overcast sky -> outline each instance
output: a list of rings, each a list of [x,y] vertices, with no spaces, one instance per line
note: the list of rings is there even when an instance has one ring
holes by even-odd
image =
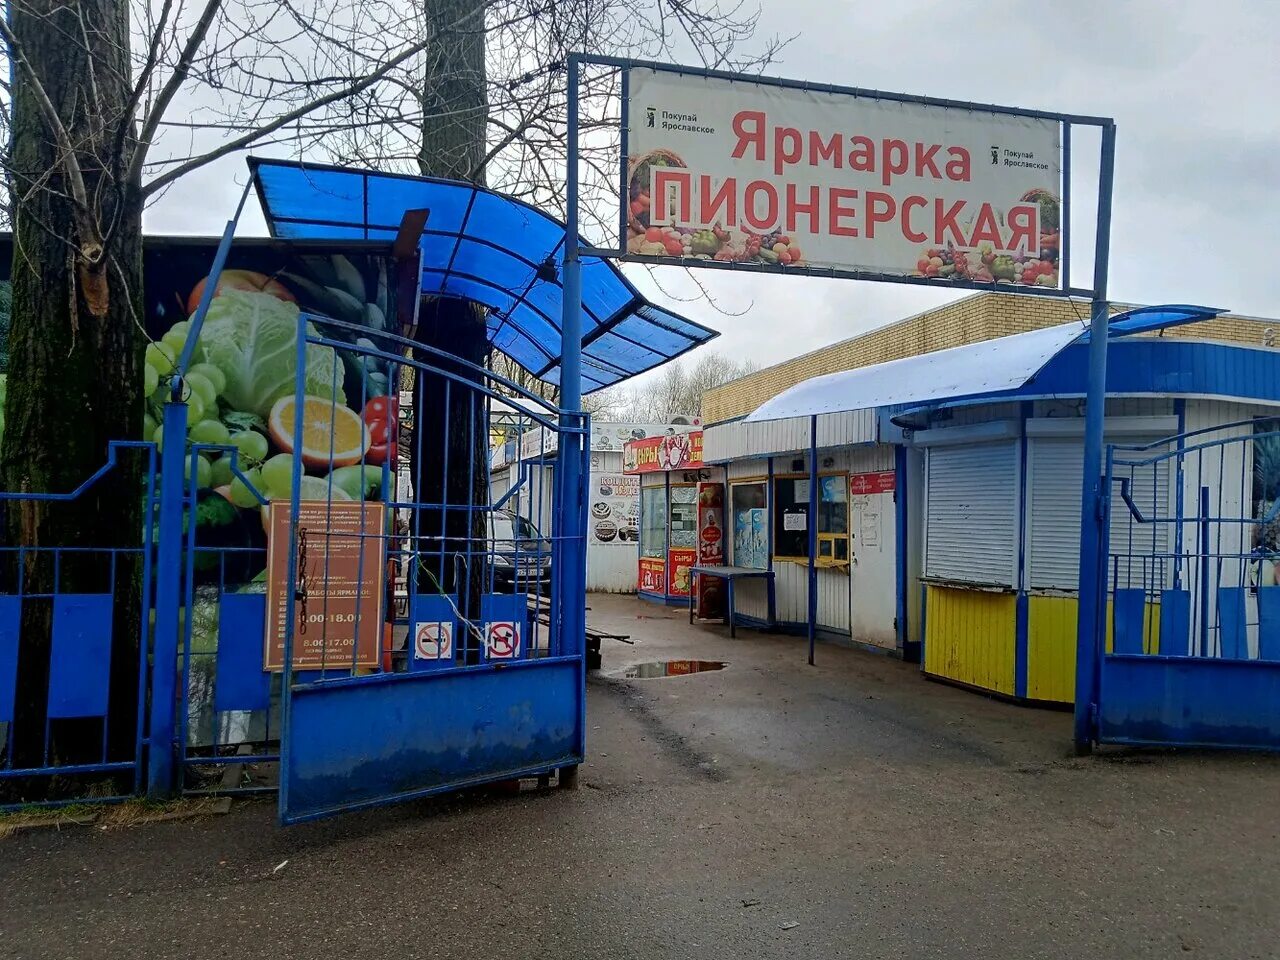
[[[799,34],[770,73],[821,82],[1114,117],[1118,126],[1110,294],[1119,301],[1203,303],[1255,315],[1280,318],[1280,3],[1258,0],[1077,0],[1057,4],[831,0],[766,0],[761,33]],[[714,348],[767,365],[953,299],[940,291],[884,284],[701,272],[699,276],[726,313],[697,298],[687,303],[665,297],[642,268],[631,274],[645,292],[722,333]],[[151,232],[208,233],[220,232],[246,177],[243,160],[233,160],[183,181],[148,213]],[[662,275],[663,287],[678,296],[692,296],[695,288],[680,270],[668,269]],[[261,217],[251,217],[240,233],[262,232]],[[1078,169],[1085,165],[1085,149],[1077,140],[1074,160]],[[1078,193],[1075,227],[1082,228],[1083,197]],[[1087,259],[1077,246],[1077,267]]]

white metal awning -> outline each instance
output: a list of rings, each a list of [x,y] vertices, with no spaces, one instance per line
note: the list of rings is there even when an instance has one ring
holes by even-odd
[[[1077,321],[1065,324],[812,378],[792,387],[768,401],[744,419],[751,423],[984,395],[1021,388],[1055,356],[1085,333],[1085,327]]]

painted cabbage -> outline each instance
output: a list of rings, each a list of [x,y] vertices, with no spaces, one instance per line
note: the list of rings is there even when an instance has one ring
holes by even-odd
[[[295,392],[296,336],[299,308],[295,303],[283,301],[270,294],[252,291],[223,290],[212,301],[200,336],[200,344],[205,361],[214,364],[224,373],[227,383],[223,396],[233,409],[252,413],[266,419],[276,399]],[[344,371],[335,351],[322,345],[308,344],[306,349],[305,394],[336,398],[338,403],[346,404],[343,388]],[[308,332],[315,333],[314,328],[308,323]]]

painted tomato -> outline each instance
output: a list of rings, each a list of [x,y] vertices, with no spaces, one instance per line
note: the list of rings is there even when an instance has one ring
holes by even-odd
[[[376,396],[367,401],[363,410],[362,417],[366,424],[379,420],[398,420],[398,398],[390,396]]]

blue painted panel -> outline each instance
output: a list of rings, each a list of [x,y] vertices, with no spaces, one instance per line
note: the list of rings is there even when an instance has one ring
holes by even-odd
[[[1114,622],[1113,626],[1114,634],[1113,650],[1115,654],[1140,654],[1144,653],[1143,634],[1146,594],[1143,588],[1117,589],[1114,594],[1113,613]]]
[[[21,615],[21,597],[13,595],[2,595],[0,599],[0,722],[9,722],[14,718],[18,649]]]
[[[266,594],[248,593],[222,593],[220,603],[214,703],[215,711],[244,711],[269,709],[271,675],[263,667],[266,608]]]
[[[1161,602],[1158,652],[1162,655],[1186,655],[1188,650],[1190,627],[1190,595],[1187,589],[1172,589],[1162,592]]]
[[[1099,738],[1105,743],[1280,749],[1280,662],[1184,657],[1177,658],[1112,656],[1103,658],[1101,703],[1099,709]]]
[[[1261,587],[1258,591],[1258,601],[1260,625],[1259,630],[1259,659],[1280,661],[1280,586]]]
[[[53,719],[105,716],[107,712],[111,653],[113,599],[111,594],[64,594],[53,597],[52,650],[50,668],[48,718]]]
[[[527,658],[530,654],[530,645],[533,638],[529,637],[528,606],[527,597],[523,594],[484,594],[481,598],[481,614],[485,659],[492,661],[509,661]]]
[[[1220,657],[1232,659],[1247,659],[1246,618],[1246,587],[1219,587],[1218,592],[1218,615],[1220,639]]]
[[[583,666],[579,657],[522,661],[501,668],[475,667],[444,671],[377,675],[295,688],[292,693],[290,725],[282,772],[280,820],[289,823],[545,770],[581,762],[579,706],[583,688]]]
[[[456,609],[457,595],[416,595],[411,598],[408,651],[408,667],[409,671],[438,670],[455,666],[458,629]]]

